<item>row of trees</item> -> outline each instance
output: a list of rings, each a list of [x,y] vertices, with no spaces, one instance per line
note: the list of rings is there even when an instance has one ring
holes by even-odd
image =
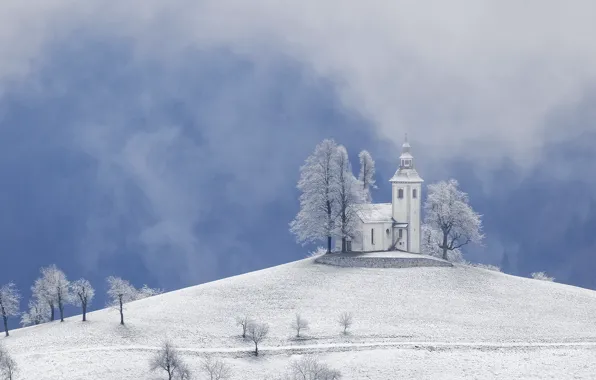
[[[21,314],[20,309],[21,295],[14,283],[8,283],[0,288],[0,312],[3,318],[5,335],[9,337],[8,318],[21,315],[21,322],[22,326],[36,325],[55,320],[57,308],[59,312],[60,322],[64,322],[64,312],[65,306],[71,304],[82,308],[82,321],[87,321],[87,311],[95,295],[95,290],[89,281],[82,278],[73,282],[69,281],[65,273],[55,265],[41,268],[40,275],[31,288],[32,296],[28,304],[28,311]],[[162,289],[155,289],[144,285],[141,289],[137,289],[127,281],[118,277],[111,276],[106,279],[108,287],[107,294],[109,301],[108,305],[115,307],[120,310],[120,323],[124,325],[124,304],[161,293]]]
[[[290,230],[296,237],[299,242],[305,244],[327,239],[327,251],[331,253],[333,237],[342,240],[342,253],[347,250],[347,241],[356,237],[359,231],[356,210],[356,204],[372,202],[371,189],[375,189],[375,163],[368,151],[363,151],[359,154],[360,162],[360,170],[358,179],[353,173],[346,148],[332,140],[327,139],[317,145],[313,153],[306,159],[305,163],[300,169],[300,177],[297,187],[302,193],[300,197],[300,210],[296,217],[290,224]]]

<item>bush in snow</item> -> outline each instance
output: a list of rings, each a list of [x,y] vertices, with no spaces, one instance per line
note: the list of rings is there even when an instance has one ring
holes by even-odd
[[[242,338],[246,340],[247,331],[250,324],[254,321],[249,317],[246,315],[242,315],[244,316],[240,316],[236,317],[236,325],[241,327],[242,329]]]
[[[343,334],[347,334],[348,327],[349,329],[353,323],[353,316],[351,312],[343,312],[339,315],[338,320],[338,322],[343,329]]]
[[[308,329],[309,325],[308,321],[302,317],[301,316],[298,312],[295,316],[295,318],[292,323],[292,327],[296,332],[296,337],[299,338],[301,330],[305,330]]]
[[[265,323],[252,322],[248,325],[247,334],[249,340],[253,342],[255,346],[255,356],[258,356],[258,345],[267,337],[269,330],[269,326]]]
[[[71,291],[73,299],[75,305],[82,307],[82,313],[83,311],[82,320],[86,322],[86,317],[87,309],[92,300],[94,296],[94,289],[88,281],[84,279],[79,279],[71,284]]]
[[[308,253],[307,257],[310,258],[314,258],[319,257],[327,253],[327,249],[323,247],[317,247],[316,249]]]
[[[138,300],[158,295],[164,293],[163,289],[157,288],[152,288],[148,287],[145,283],[142,288],[138,289],[136,295],[135,299]]]
[[[464,260],[463,264],[471,266],[477,268],[489,270],[497,272],[501,272],[501,268],[498,266],[489,264],[473,263],[465,262]]]
[[[161,349],[155,354],[150,363],[150,369],[153,371],[161,369],[167,373],[168,380],[179,379],[190,379],[190,372],[180,357],[178,352],[171,342],[165,341],[162,345]]]
[[[426,244],[436,245],[442,253],[441,257],[445,260],[449,259],[448,252],[459,250],[462,246],[472,243],[481,243],[483,239],[481,215],[475,212],[469,204],[468,194],[458,189],[458,182],[453,179],[429,185],[427,199],[424,205],[425,216],[424,223],[432,231],[427,237],[422,230],[423,249]]]
[[[219,359],[214,359],[210,357],[202,361],[202,368],[203,372],[207,375],[208,380],[227,380],[231,378],[231,369],[226,363]]]
[[[107,294],[110,300],[109,303],[110,306],[115,307],[119,309],[121,319],[120,324],[124,326],[124,317],[123,313],[124,305],[125,304],[136,299],[137,293],[136,289],[127,281],[122,279],[118,277],[111,276],[106,279],[109,288]]]
[[[29,301],[28,305],[29,311],[22,314],[21,319],[21,324],[23,327],[33,325],[38,325],[49,321],[49,313],[50,313],[48,304],[44,301],[34,298]]]
[[[552,277],[548,276],[545,272],[535,272],[531,274],[531,278],[543,281],[547,281],[552,282],[554,281],[554,277]]]
[[[5,332],[5,336],[9,336],[8,323],[8,318],[14,316],[18,316],[19,314],[20,295],[14,283],[11,282],[7,284],[0,287],[0,313],[3,319]]]
[[[306,356],[291,363],[289,373],[286,377],[287,380],[337,380],[341,379],[341,374],[339,371],[332,369],[325,364],[318,361],[315,357],[310,356]]]
[[[15,375],[18,369],[15,361],[11,358],[9,354],[4,347],[0,344],[0,378],[3,380],[15,380]]]

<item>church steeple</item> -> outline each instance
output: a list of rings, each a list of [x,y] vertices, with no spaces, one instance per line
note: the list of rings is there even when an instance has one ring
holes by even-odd
[[[413,157],[411,154],[411,147],[408,141],[408,137],[406,132],[405,139],[405,141],[402,146],[402,153],[400,157],[400,169],[413,169],[414,167]]]

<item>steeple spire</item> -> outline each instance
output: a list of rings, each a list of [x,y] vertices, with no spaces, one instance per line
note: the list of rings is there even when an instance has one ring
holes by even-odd
[[[405,137],[405,141],[402,146],[402,153],[400,157],[400,169],[411,169],[414,167],[413,162],[413,157],[411,154],[411,147],[408,141],[408,136],[406,132]]]

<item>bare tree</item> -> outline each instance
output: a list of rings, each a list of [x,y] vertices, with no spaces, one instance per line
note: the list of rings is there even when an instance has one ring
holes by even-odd
[[[269,326],[264,323],[253,322],[249,324],[247,334],[248,338],[255,344],[255,356],[258,356],[258,347],[259,343],[263,341],[267,337],[269,330]]]
[[[188,379],[189,371],[180,358],[178,352],[170,341],[165,341],[162,345],[161,349],[155,354],[151,361],[150,368],[153,371],[160,369],[166,372],[168,376],[168,380],[171,380],[176,378],[180,379],[183,375],[187,377],[182,377]]]
[[[425,215],[425,224],[438,232],[430,232],[424,239],[428,239],[431,244],[434,242],[442,251],[442,259],[449,260],[448,252],[459,250],[461,247],[470,243],[481,243],[483,238],[481,216],[474,211],[469,204],[468,195],[458,189],[458,182],[452,179],[447,182],[443,181],[428,186],[428,196],[424,205]]]
[[[290,225],[290,230],[296,237],[298,242],[305,244],[327,239],[327,252],[331,252],[333,234],[335,230],[335,223],[337,218],[336,197],[336,182],[335,157],[337,153],[337,144],[332,140],[325,140],[316,146],[315,150],[306,160],[304,164],[300,169],[300,177],[297,187],[302,193],[300,197],[300,210]]]
[[[293,322],[292,323],[292,327],[296,332],[296,337],[299,338],[300,336],[300,331],[308,329],[309,325],[308,321],[306,319],[302,318],[300,314],[297,313]]]
[[[38,325],[45,322],[49,321],[49,307],[47,303],[34,297],[33,299],[29,300],[28,305],[29,311],[22,314],[21,319],[21,325],[24,327],[32,325]]]
[[[353,316],[351,312],[343,312],[339,315],[338,322],[343,328],[343,333],[347,335],[347,329],[350,328],[353,323]]]
[[[320,362],[314,356],[306,356],[294,362],[293,361],[290,367],[289,380],[337,380],[341,379],[341,374],[339,371],[332,369],[325,364]]]
[[[4,380],[14,380],[18,368],[16,363],[2,345],[0,345],[0,378]]]
[[[242,339],[246,339],[247,330],[249,325],[253,322],[251,318],[250,317],[246,315],[241,315],[243,316],[237,316],[236,319],[236,325],[241,327],[242,329]]]
[[[83,311],[82,320],[86,322],[86,315],[88,306],[91,302],[94,296],[94,289],[91,285],[88,280],[83,279],[79,279],[71,284],[71,293],[72,293],[75,305],[82,307],[82,313]]]
[[[202,369],[207,375],[209,380],[227,380],[231,378],[231,369],[226,363],[219,359],[214,359],[210,357],[202,361]]]
[[[8,322],[8,318],[14,316],[19,316],[19,308],[21,296],[20,296],[19,292],[14,283],[11,282],[7,284],[0,287],[0,313],[2,316],[4,324],[5,336],[9,336]]]
[[[115,307],[119,308],[120,315],[121,319],[120,324],[124,326],[124,318],[123,309],[125,304],[131,301],[135,300],[137,292],[136,290],[129,282],[118,277],[111,276],[106,279],[108,284],[109,288],[107,293],[110,299],[110,304]]]

